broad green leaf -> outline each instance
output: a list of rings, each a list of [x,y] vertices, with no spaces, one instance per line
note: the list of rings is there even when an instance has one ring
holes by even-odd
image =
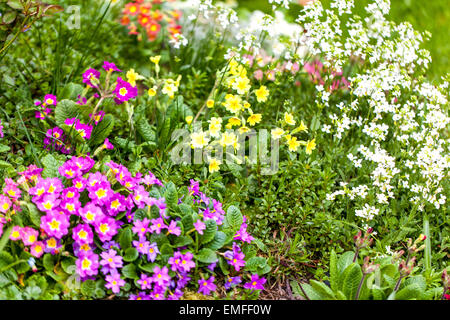
[[[130,263],[130,264],[125,265],[122,269],[122,273],[125,278],[134,279],[138,279],[138,276],[136,272],[136,268],[135,265]]]
[[[238,230],[241,226],[243,222],[243,218],[242,214],[239,209],[236,206],[232,205],[227,209],[226,218],[228,223],[234,230]]]
[[[343,292],[349,300],[354,300],[355,298],[358,287],[362,278],[362,273],[361,269],[359,265],[355,263],[352,263],[347,267],[342,275],[344,279],[342,287]]]
[[[114,123],[115,121],[113,116],[109,114],[106,114],[101,122],[98,123],[98,125],[94,125],[94,128],[92,132],[90,140],[90,144],[94,145],[98,145],[102,144],[112,131],[114,127]]]
[[[323,283],[315,280],[311,280],[310,283],[311,287],[322,296],[326,299],[324,300],[336,300],[336,297],[332,290],[326,285]]]
[[[208,243],[207,247],[213,250],[217,250],[222,248],[226,242],[227,237],[226,234],[221,231],[217,231],[215,235],[213,240],[209,243]]]
[[[395,296],[395,300],[420,300],[422,295],[423,290],[422,289],[422,285],[419,283],[413,283],[406,286],[402,289],[397,292]]]
[[[337,256],[334,250],[332,250],[330,257],[330,285],[333,291],[339,290],[338,289],[338,276],[339,278],[337,263]]]
[[[203,229],[203,235],[200,236],[200,243],[205,244],[206,244],[213,240],[217,231],[217,225],[215,221],[211,219],[210,219],[205,222],[206,227],[204,231]]]
[[[138,257],[139,255],[138,251],[134,248],[132,247],[130,247],[126,249],[123,258],[124,261],[129,262],[135,261]]]
[[[217,257],[216,253],[212,250],[207,248],[203,248],[197,253],[199,254],[194,255],[195,259],[196,259],[200,262],[204,263],[209,264],[213,263],[217,261]]]
[[[96,285],[95,281],[93,280],[88,279],[88,280],[82,282],[81,285],[81,292],[84,296],[91,297],[91,298],[95,295]]]
[[[80,106],[75,103],[74,101],[65,99],[61,101],[60,101],[55,108],[55,120],[58,126],[60,126],[64,125],[65,120],[71,118],[76,118],[76,116],[79,120],[81,116],[81,111]]]

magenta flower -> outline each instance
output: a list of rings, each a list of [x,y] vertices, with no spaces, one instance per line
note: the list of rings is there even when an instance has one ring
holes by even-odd
[[[58,171],[60,174],[68,179],[73,179],[82,175],[82,172],[80,168],[74,164],[68,161],[58,168]]]
[[[30,227],[24,227],[22,230],[22,236],[21,238],[24,244],[24,245],[29,246],[33,245],[38,239],[39,233],[38,231]]]
[[[106,138],[103,144],[104,148],[110,150],[114,149],[114,145],[110,143],[109,139],[107,138]]]
[[[73,186],[81,193],[85,189],[87,184],[87,180],[85,178],[81,177],[78,177],[72,180],[72,182]]]
[[[245,256],[238,245],[234,243],[233,244],[233,251],[229,250],[224,253],[224,257],[227,259],[227,263],[233,266],[235,266],[234,267],[236,271],[240,271],[240,268],[245,266],[245,259],[244,261]]]
[[[72,233],[72,238],[77,242],[80,244],[89,243],[89,244],[93,243],[94,234],[93,234],[92,230],[88,224],[78,224],[77,226],[73,228]]]
[[[140,286],[142,290],[151,290],[151,284],[153,280],[152,278],[145,274],[141,274],[141,276],[139,280],[137,280],[137,282]]]
[[[116,254],[118,253],[113,249],[109,249],[111,250],[103,252],[99,255],[103,258],[102,259],[99,263],[103,266],[101,271],[105,274],[112,273],[123,266],[123,261],[121,256]]]
[[[178,251],[174,253],[174,256],[169,258],[168,262],[171,266],[171,270],[173,271],[184,272],[182,273],[188,272],[193,268],[195,268],[195,263],[193,260],[193,255],[190,251],[183,255],[181,252]]]
[[[109,198],[113,195],[113,191],[111,190],[109,182],[105,182],[104,181],[96,183],[94,187],[90,188],[89,192],[89,196],[91,200],[95,203],[99,205],[104,205],[108,204]]]
[[[195,229],[199,234],[203,235],[203,230],[207,229],[206,228],[206,224],[202,221],[200,219],[198,220],[193,224],[195,228]]]
[[[148,248],[147,253],[146,251],[148,261],[154,262],[155,261],[157,256],[160,252],[157,246],[157,245],[156,241],[148,246]]]
[[[51,94],[46,94],[44,98],[42,104],[46,106],[50,106],[51,105],[56,106],[58,102],[56,96]]]
[[[103,119],[105,114],[106,113],[102,110],[100,111],[94,115],[93,114],[89,114],[90,119],[94,120],[94,122],[97,126]]]
[[[161,230],[167,228],[167,225],[165,225],[164,220],[160,217],[161,218],[153,219],[151,221],[152,225],[150,227],[150,232],[152,233],[156,232],[157,234],[161,233]]]
[[[41,222],[40,226],[45,232],[48,236],[58,238],[56,239],[61,239],[64,235],[68,234],[69,223],[69,219],[64,215],[58,213],[52,212],[48,212],[47,214],[41,217]]]
[[[192,179],[190,179],[190,187],[189,185],[188,190],[191,195],[195,196],[199,194],[199,182],[196,181]]]
[[[225,289],[229,290],[231,288],[236,285],[240,284],[242,281],[239,275],[234,277],[228,277],[228,278],[224,285]]]
[[[94,276],[98,274],[99,263],[98,260],[99,260],[98,255],[94,253],[91,251],[80,251],[79,256],[75,263],[76,264],[77,272],[80,276],[81,278],[85,278],[90,276]]]
[[[169,225],[168,228],[168,232],[169,234],[173,234],[177,236],[180,236],[181,234],[181,228],[177,226],[177,222],[174,220],[172,220]]]
[[[143,254],[147,254],[148,251],[150,246],[150,242],[148,241],[144,238],[140,239],[139,240],[139,241],[134,240],[132,243],[135,248],[136,248],[139,253]]]
[[[105,278],[105,279],[107,283],[105,285],[106,288],[111,289],[114,294],[118,294],[120,292],[120,288],[125,285],[125,281],[122,279],[121,278],[119,273],[113,273],[115,274],[107,275]]]
[[[208,280],[202,279],[204,278],[198,280],[199,287],[198,292],[199,293],[201,293],[205,295],[209,295],[211,292],[215,291],[217,286],[214,283],[215,278],[214,276],[210,276]]]
[[[110,72],[114,71],[118,72],[122,72],[115,64],[107,61],[104,61],[103,67],[105,71]]]
[[[150,186],[155,184],[161,186],[163,186],[162,182],[156,178],[156,177],[153,173],[149,171],[150,172],[146,175],[144,177],[142,181],[145,185]]]
[[[30,254],[35,257],[38,258],[40,258],[44,253],[45,248],[45,244],[44,243],[40,241],[37,241],[31,245],[30,250]]]
[[[53,255],[57,254],[61,248],[62,246],[59,239],[58,239],[54,237],[51,237],[45,240],[45,252],[50,253]]]
[[[0,212],[5,213],[11,208],[12,204],[11,200],[6,196],[4,195],[0,195]]]
[[[266,281],[266,280],[264,277],[260,278],[259,277],[257,274],[253,274],[251,277],[250,282],[244,284],[244,288],[247,289],[249,289],[253,291],[256,290],[264,290],[264,286],[263,286]]]
[[[60,208],[64,210],[64,212],[68,214],[69,215],[79,215],[79,208],[81,207],[81,203],[78,198],[74,198],[70,199],[66,199],[62,200],[60,204]]]
[[[116,220],[113,218],[108,217],[104,216],[101,220],[94,223],[94,226],[97,233],[101,241],[103,242],[111,240],[113,236],[117,235],[117,230],[118,228]]]
[[[100,76],[100,72],[92,68],[88,68],[83,74],[83,83],[87,84],[87,85],[92,87],[96,87],[96,85],[94,85],[95,82],[96,84]]]
[[[110,196],[109,203],[105,206],[108,210],[108,214],[112,216],[116,216],[119,212],[122,212],[126,210],[126,200],[124,196],[119,193],[114,193],[114,194],[111,198]]]
[[[137,87],[134,87],[126,81],[125,81],[120,77],[118,77],[116,86],[113,92],[116,95],[116,99],[120,102],[125,102],[131,99],[133,99],[137,97],[138,93]]]
[[[94,203],[90,202],[85,207],[80,209],[79,211],[82,218],[84,222],[90,224],[94,224],[98,221],[102,220],[105,215],[104,215],[102,210],[97,206]]]
[[[153,278],[152,276],[152,281],[156,284],[162,287],[166,287],[170,282],[171,278],[168,273],[169,271],[167,267],[165,266],[162,268],[158,267],[160,266],[155,266],[153,271],[154,273]]]
[[[4,134],[3,129],[4,127],[1,123],[1,119],[0,122],[0,137],[3,138],[4,136]]]
[[[22,233],[23,235],[22,227],[18,226],[14,226],[10,234],[9,239],[13,241],[17,241],[22,239]]]
[[[50,212],[56,209],[60,202],[60,200],[57,195],[53,194],[45,194],[42,198],[42,200],[37,202],[36,204],[39,210],[47,212]]]
[[[139,238],[145,238],[147,232],[149,232],[149,228],[148,227],[150,223],[150,220],[146,218],[142,219],[144,220],[135,220],[134,223],[132,230],[134,233],[138,234]]]
[[[144,208],[149,199],[148,193],[143,186],[139,185],[134,190],[134,192],[133,199],[136,204],[136,206],[140,209]]]

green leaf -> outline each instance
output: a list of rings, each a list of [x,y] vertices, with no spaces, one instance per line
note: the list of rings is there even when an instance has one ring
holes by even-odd
[[[51,154],[47,154],[46,156],[41,159],[41,162],[44,167],[44,169],[42,173],[43,178],[55,177],[59,176],[58,168],[63,165],[65,161],[63,160],[58,160]]]
[[[142,118],[136,122],[136,127],[137,131],[141,136],[145,142],[155,142],[156,140],[156,133],[154,128],[150,125],[146,119]]]
[[[187,246],[193,243],[194,242],[192,238],[189,236],[180,236],[176,238],[172,246],[176,248],[184,246]]]
[[[347,251],[340,256],[337,262],[337,270],[339,275],[337,284],[337,288],[341,290],[343,289],[343,285],[344,279],[343,273],[350,264],[352,264],[353,259],[354,255],[354,252],[348,251]]]
[[[203,229],[203,235],[200,236],[200,242],[201,244],[205,244],[213,240],[217,231],[217,226],[216,222],[212,219],[210,219],[205,222],[206,227],[204,231]]]
[[[333,291],[339,290],[338,289],[338,276],[339,278],[337,263],[337,256],[335,251],[333,249],[330,256],[330,285]]]
[[[5,168],[12,167],[11,163],[10,163],[6,161],[0,160],[0,168]]]
[[[222,248],[225,245],[227,238],[226,234],[221,231],[219,231],[215,233],[214,238],[210,243],[208,243],[207,247],[213,250],[218,250]]]
[[[25,203],[27,208],[28,216],[30,219],[30,220],[36,228],[40,228],[41,220],[41,215],[38,209],[33,203],[27,202]]]
[[[226,218],[228,223],[234,230],[238,230],[241,226],[243,222],[243,216],[239,209],[236,206],[232,205],[227,209]]]
[[[173,254],[173,249],[169,243],[165,243],[160,247],[160,251],[161,255],[168,255],[172,256]]]
[[[196,259],[200,262],[204,263],[209,264],[213,263],[217,261],[217,257],[216,253],[212,250],[208,248],[203,248],[197,253],[199,254],[194,255],[195,259]]]
[[[0,153],[6,152],[10,150],[10,147],[6,145],[0,144]]]
[[[322,296],[325,297],[325,300],[336,300],[336,297],[334,293],[328,286],[321,282],[315,280],[311,280],[310,283],[311,287]]]
[[[262,268],[264,267],[266,263],[266,259],[262,257],[253,257],[249,259],[248,259],[245,264],[245,270],[247,270],[251,272],[255,272],[259,269],[257,268]]]
[[[5,272],[1,273],[0,274],[0,288],[2,288],[9,284],[14,282],[17,281],[17,276],[16,272],[13,271],[15,270],[6,270]]]
[[[58,126],[60,126],[64,125],[65,120],[69,118],[73,118],[77,117],[79,120],[81,116],[81,113],[80,106],[75,103],[74,101],[65,99],[61,101],[60,101],[55,108],[55,120]]]
[[[75,83],[68,83],[61,91],[58,95],[59,99],[64,100],[64,99],[71,100],[76,100],[78,99],[78,95],[81,95],[83,91],[83,87],[79,84]]]
[[[91,280],[89,279],[81,283],[81,293],[85,296],[90,297],[94,297],[96,288],[96,284],[94,280]]]
[[[119,237],[119,243],[123,251],[131,247],[132,239],[132,232],[130,227],[123,229],[123,231]]]
[[[54,257],[50,253],[46,253],[43,258],[43,264],[45,269],[49,271],[53,271],[55,264]]]
[[[132,247],[130,247],[126,249],[123,258],[124,261],[129,262],[135,261],[138,257],[139,255],[138,251],[134,248]]]
[[[114,117],[110,114],[106,114],[103,119],[98,125],[94,126],[90,140],[90,144],[94,145],[98,145],[102,144],[112,131],[114,127],[114,121],[115,123]]]
[[[42,292],[41,288],[40,288],[37,286],[29,286],[31,287],[27,287],[24,291],[24,293],[27,299],[31,299],[35,300],[39,299],[40,296]]]
[[[11,254],[5,251],[0,251],[0,269],[1,269],[9,265],[14,262],[14,259]]]
[[[344,279],[342,287],[343,291],[343,292],[349,300],[354,300],[356,295],[357,290],[363,275],[361,269],[359,265],[355,263],[351,263],[345,270],[342,275]]]
[[[188,214],[190,215],[186,215],[181,219],[182,225],[183,223],[184,230],[188,231],[194,229],[194,224],[193,226],[194,221],[193,220],[192,215]]]
[[[155,266],[159,265],[156,263],[147,263],[149,264],[139,265],[138,267],[143,270],[149,273],[153,273],[154,271]]]
[[[164,193],[164,197],[166,201],[167,206],[172,209],[173,209],[177,206],[178,200],[178,195],[175,184],[173,182],[169,182],[166,186],[166,189]]]
[[[402,289],[397,292],[395,296],[395,300],[420,300],[422,295],[423,289],[422,285],[419,283],[413,283],[406,286]]]
[[[122,269],[122,273],[125,278],[134,279],[138,279],[138,276],[136,272],[136,268],[134,264],[126,264]]]

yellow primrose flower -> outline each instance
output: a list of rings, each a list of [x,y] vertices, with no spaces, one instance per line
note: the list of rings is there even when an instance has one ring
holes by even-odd
[[[240,119],[236,117],[233,117],[228,120],[228,125],[231,127],[235,126],[239,126],[241,124],[241,120]]]
[[[206,106],[209,108],[213,108],[214,106],[214,100],[209,99],[208,101],[207,99]]]
[[[255,91],[255,94],[258,102],[263,102],[267,101],[267,98],[269,94],[269,92],[266,86],[262,85],[260,88]]]
[[[150,57],[150,61],[154,63],[156,65],[158,65],[160,61],[161,57],[162,56],[158,55],[156,56]]]
[[[260,114],[253,114],[248,117],[247,122],[252,126],[256,125],[255,124],[260,122],[262,118],[262,115]]]
[[[224,133],[223,133],[221,138],[220,143],[223,147],[230,145],[235,145],[237,141],[237,138],[235,134],[231,132],[226,132]]]
[[[249,128],[245,126],[241,126],[243,127],[239,128],[239,133],[242,134],[247,132],[250,131],[250,128]]]
[[[130,69],[126,74],[127,80],[134,88],[136,85],[136,80],[140,80],[145,79],[145,78],[136,72],[135,71],[134,69]]]
[[[216,172],[220,170],[220,166],[221,162],[215,158],[211,158],[209,161],[209,172],[212,173]]]
[[[193,116],[187,116],[185,119],[186,122],[189,126],[191,124],[193,120]]]
[[[236,90],[238,94],[242,95],[247,93],[250,89],[251,88],[250,84],[250,80],[246,77],[239,77],[233,84],[233,89],[235,89]]]
[[[225,96],[225,101],[223,104],[227,110],[233,113],[237,113],[242,109],[241,98],[238,96],[236,96],[229,94]]]
[[[222,120],[223,119],[219,118],[214,117],[209,120],[210,124],[209,125],[209,131],[211,136],[214,137],[218,138],[220,135]]]
[[[251,103],[245,102],[243,105],[243,106],[245,109],[249,109],[251,105],[249,104]]]
[[[193,149],[200,148],[201,148],[207,145],[209,141],[209,140],[204,132],[195,132],[191,134],[191,145]]]
[[[285,131],[283,129],[279,128],[276,128],[271,130],[271,134],[273,138],[273,139],[277,139],[281,138]]]
[[[284,119],[285,123],[287,123],[289,125],[295,125],[296,121],[294,119],[293,115],[289,113],[285,112],[284,115]]]
[[[156,95],[156,90],[157,88],[155,87],[151,87],[153,88],[149,88],[148,90],[148,94],[151,98],[152,97]]]
[[[306,152],[307,154],[311,154],[312,152],[316,147],[315,138],[312,140],[307,142],[306,147]]]
[[[291,137],[288,141],[287,143],[289,148],[289,151],[293,152],[297,151],[297,150],[301,143],[300,142],[299,140],[298,142],[296,137]]]

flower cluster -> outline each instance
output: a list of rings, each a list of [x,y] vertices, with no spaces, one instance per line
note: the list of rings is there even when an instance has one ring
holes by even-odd
[[[254,239],[248,234],[244,216],[238,232],[230,230],[223,226],[231,224],[220,202],[207,196],[200,190],[198,182],[192,180],[187,193],[179,199],[170,198],[175,189],[173,184],[164,186],[150,171],[144,175],[140,173],[133,174],[124,166],[111,161],[105,163],[107,172],[93,171],[96,162],[88,156],[74,157],[58,167],[59,177],[41,177],[42,170],[33,165],[21,172],[18,182],[8,179],[0,197],[0,233],[6,223],[12,223],[11,216],[20,209],[20,205],[34,206],[39,213],[39,231],[32,226],[21,226],[13,224],[9,239],[23,247],[33,258],[38,259],[47,254],[63,259],[71,251],[75,257],[76,274],[82,281],[104,279],[105,288],[118,295],[127,296],[131,299],[177,299],[181,297],[186,287],[197,283],[199,293],[210,294],[216,290],[216,277],[221,273],[215,271],[217,262],[222,258],[234,271],[230,281],[226,280],[225,287],[229,289],[241,283],[246,260],[242,248],[245,243],[249,243]],[[218,241],[222,243],[217,249],[223,246],[232,249],[217,253],[206,247],[199,251],[191,243],[209,243],[219,231]],[[242,288],[252,291],[262,290],[265,279],[253,274]],[[123,289],[129,278],[136,280],[138,293]],[[178,212],[187,212],[180,207],[191,207],[192,212],[181,217]],[[130,268],[134,268],[141,268],[139,273],[130,275]],[[225,239],[227,233],[231,236],[228,245]],[[205,270],[201,274],[193,273],[196,269]],[[206,280],[205,273],[211,274]],[[216,259],[211,261],[211,255]]]
[[[120,21],[122,25],[127,26],[130,35],[137,35],[140,42],[142,39],[142,33],[144,33],[149,41],[155,41],[164,24],[169,34],[170,39],[176,39],[181,33],[181,27],[178,23],[181,16],[181,11],[168,8],[166,5],[168,1],[157,1],[137,0],[134,2],[129,2],[125,4]]]

